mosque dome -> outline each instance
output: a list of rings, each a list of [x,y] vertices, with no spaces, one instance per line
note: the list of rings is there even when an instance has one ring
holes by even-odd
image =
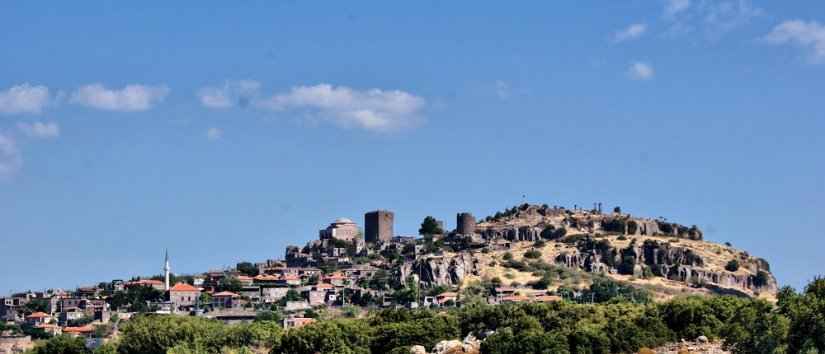
[[[351,220],[352,219],[341,217],[343,218],[339,218],[334,221],[335,224],[352,224],[355,222]]]

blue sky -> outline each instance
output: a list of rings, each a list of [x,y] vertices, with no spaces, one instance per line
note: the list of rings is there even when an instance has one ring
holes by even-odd
[[[480,217],[523,201],[571,206],[599,202],[636,214],[700,225],[710,241],[731,243],[769,260],[780,282],[798,287],[825,270],[820,254],[825,245],[824,88],[825,76],[825,5],[820,1],[648,0],[644,1],[528,2],[505,6],[497,2],[358,2],[260,1],[229,7],[223,2],[199,2],[174,8],[165,4],[6,2],[0,4],[0,271],[0,292],[91,284],[109,279],[160,273],[164,248],[169,248],[174,272],[187,273],[282,256],[286,244],[303,244],[335,217],[346,216],[362,223],[364,211],[380,208],[395,210],[397,233],[413,235],[425,215],[434,215],[453,227],[456,212],[469,211]]]

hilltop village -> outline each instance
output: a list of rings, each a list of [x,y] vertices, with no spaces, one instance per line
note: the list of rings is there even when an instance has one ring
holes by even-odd
[[[137,313],[208,317],[230,323],[252,321],[263,316],[279,320],[286,329],[311,324],[321,312],[356,315],[364,309],[385,307],[430,308],[452,307],[479,301],[491,304],[529,302],[586,301],[589,286],[601,280],[647,290],[656,297],[666,298],[682,293],[716,293],[769,298],[776,294],[776,284],[767,262],[727,245],[705,242],[703,233],[697,226],[685,226],[662,219],[638,218],[622,212],[618,207],[606,213],[599,202],[589,209],[523,204],[478,220],[468,212],[457,213],[455,230],[446,230],[444,222],[429,216],[422,221],[418,236],[399,236],[394,233],[394,212],[386,210],[366,212],[362,226],[348,218],[338,218],[319,231],[317,238],[302,246],[288,246],[282,259],[238,263],[234,268],[187,275],[173,274],[171,261],[167,253],[161,275],[118,279],[70,290],[53,289],[12,294],[0,300],[0,318],[5,328],[0,339],[0,353],[27,349],[33,339],[66,334],[85,338],[90,349],[117,335],[118,324]]]

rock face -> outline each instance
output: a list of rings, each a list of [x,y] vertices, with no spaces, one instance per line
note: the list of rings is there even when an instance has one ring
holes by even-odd
[[[516,241],[534,241],[540,238],[542,233],[549,228],[564,228],[576,232],[599,233],[613,233],[629,235],[662,236],[699,240],[703,239],[703,232],[695,225],[690,227],[660,219],[640,218],[618,212],[609,214],[603,213],[599,210],[568,209],[564,208],[524,204],[498,213],[477,225],[475,231],[486,239],[504,239]]]
[[[587,237],[576,242],[576,251],[568,253],[563,253],[556,257],[556,263],[569,268],[578,268],[588,272],[642,276],[657,276],[685,283],[692,286],[720,287],[774,293],[777,289],[776,279],[768,272],[767,262],[761,259],[753,259],[750,263],[755,264],[754,274],[743,275],[727,271],[715,271],[705,268],[705,260],[690,248],[674,246],[666,242],[647,240],[640,245],[634,244],[622,249],[618,249],[605,240],[597,240]]]
[[[421,282],[430,287],[441,285],[446,286],[458,285],[468,275],[479,275],[479,261],[469,253],[459,253],[453,256],[433,256],[420,259],[413,262],[406,262],[400,269],[400,279],[406,279],[413,275],[418,276]]]

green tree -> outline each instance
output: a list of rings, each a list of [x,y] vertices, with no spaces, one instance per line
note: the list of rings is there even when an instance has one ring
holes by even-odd
[[[809,283],[802,294],[798,294],[789,288],[784,288],[780,291],[778,301],[779,311],[789,319],[790,325],[788,339],[788,353],[807,353],[815,350],[821,353],[825,352],[825,278],[818,277]]]
[[[731,260],[726,264],[725,269],[731,272],[736,272],[740,267],[738,260],[734,259],[735,260]]]
[[[265,310],[266,311],[261,311],[256,314],[255,322],[273,322],[280,323],[283,319],[283,315],[279,312],[275,311]]]
[[[564,354],[569,353],[567,340],[565,336],[557,332],[545,333],[540,330],[533,330],[525,332],[517,332],[510,328],[505,328],[488,338],[482,343],[481,352],[485,354],[525,354],[529,353],[542,354]]]
[[[236,267],[237,271],[244,275],[252,277],[256,276],[259,274],[259,270],[255,265],[250,262],[248,262],[244,261],[237,264]]]
[[[29,314],[35,312],[49,312],[49,300],[42,298],[34,298],[29,301],[25,306],[25,312]]]
[[[282,297],[279,301],[279,305],[283,307],[287,305],[285,304],[290,301],[298,301],[303,300],[303,298],[299,292],[297,290],[293,289],[289,289],[285,295],[286,296]]]
[[[413,320],[409,321],[387,324],[377,327],[371,344],[372,353],[383,353],[390,352],[393,348],[415,345],[422,345],[429,348],[434,346],[438,341],[448,339],[453,339],[460,336],[458,321],[455,317],[447,314],[443,314],[430,318]]]
[[[737,309],[733,319],[723,331],[725,348],[737,354],[760,353],[786,353],[790,323],[788,319],[774,310],[772,305],[762,300],[755,300]]]
[[[217,290],[220,291],[227,291],[236,293],[241,291],[243,286],[241,282],[237,277],[232,276],[228,276],[221,279],[218,283]]]
[[[85,354],[89,353],[85,346],[85,341],[81,338],[64,335],[59,335],[35,346],[29,353],[34,354]]]
[[[318,322],[289,331],[283,336],[280,348],[272,353],[297,354],[334,353],[339,354],[369,354],[369,329],[361,322],[350,320],[331,320]]]
[[[443,234],[444,232],[438,222],[435,218],[431,216],[426,216],[422,222],[419,231],[419,235],[432,235]]]

